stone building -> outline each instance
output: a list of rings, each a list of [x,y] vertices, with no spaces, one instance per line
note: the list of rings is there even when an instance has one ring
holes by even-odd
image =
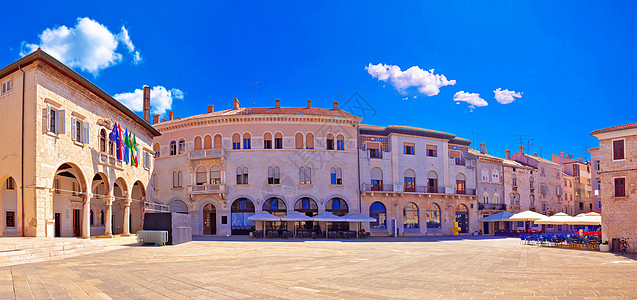
[[[246,234],[260,226],[247,219],[252,213],[266,211],[281,217],[296,210],[310,216],[328,211],[338,215],[360,211],[356,143],[357,129],[361,119],[338,108],[338,101],[329,109],[312,107],[309,99],[306,107],[281,107],[279,98],[273,107],[241,108],[236,98],[231,109],[214,111],[214,106],[209,106],[206,113],[175,120],[172,115],[168,121],[153,124],[163,134],[155,138],[153,147],[156,154],[155,179],[153,187],[156,201],[169,205],[172,211],[191,214],[193,234],[231,235]],[[311,221],[302,225],[309,229],[313,226]],[[334,228],[348,224],[332,224]]]
[[[362,213],[379,220],[370,224],[371,234],[382,235],[394,234],[403,235],[415,235],[450,234],[454,221],[458,222],[462,233],[468,233],[479,229],[475,174],[476,162],[475,156],[469,154],[469,141],[444,132],[405,126],[385,126],[361,125],[358,146],[359,153],[362,200]]]
[[[0,70],[2,89],[0,96],[0,125],[5,129],[0,131],[0,141],[4,144],[0,151],[0,202],[2,206],[2,236],[30,236],[35,237],[107,235],[121,233],[126,234],[141,229],[141,220],[146,204],[147,186],[150,180],[153,164],[151,144],[154,137],[160,134],[152,126],[92,83],[40,49]],[[138,158],[138,166],[127,165],[116,158],[117,147],[110,141],[109,136],[115,123],[135,134],[137,150],[129,154]]]
[[[562,166],[563,172],[574,177],[573,185],[574,195],[573,203],[574,203],[573,209],[575,215],[577,214],[595,211],[592,198],[591,171],[590,162],[585,162],[581,156],[574,160],[572,155],[567,155],[561,150],[559,155],[552,154],[552,162],[556,163]]]
[[[591,175],[591,188],[592,190],[591,201],[593,205],[593,211],[597,212],[601,212],[601,176],[600,172],[601,170],[599,152],[599,147],[595,147],[587,150],[591,155],[590,165]]]
[[[535,169],[529,173],[529,186],[530,190],[529,209],[547,215],[551,215],[558,212],[558,206],[563,200],[563,195],[561,187],[562,181],[562,167],[558,164],[540,157],[535,153],[529,155],[524,153],[524,146],[521,145],[518,152],[512,156],[512,160]]]
[[[637,251],[637,122],[593,131],[591,135],[599,139],[599,151],[598,156],[600,167],[599,173],[601,180],[601,197],[602,233],[603,239],[609,241],[613,238],[629,238],[632,251]]]
[[[477,182],[477,191],[479,214],[480,218],[484,218],[496,213],[507,210],[506,199],[504,191],[503,176],[504,171],[503,166],[504,159],[487,154],[485,143],[480,143],[480,152],[469,148],[469,154],[474,155],[477,159],[477,167],[475,170],[475,175]],[[493,234],[496,230],[505,228],[496,228],[493,226],[499,226],[500,223],[483,222],[481,228],[484,234]]]

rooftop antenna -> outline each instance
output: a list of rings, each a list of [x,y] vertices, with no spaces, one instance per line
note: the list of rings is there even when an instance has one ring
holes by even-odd
[[[523,138],[527,135],[517,134],[519,142],[520,145],[524,145],[524,142],[526,142],[527,146],[526,152],[529,153],[531,153],[531,149],[530,146],[532,143],[530,142],[535,140],[532,138]]]
[[[475,130],[472,130],[472,139],[473,149],[476,150],[475,143]]]
[[[253,106],[257,105],[256,104],[256,99],[257,85],[262,84],[259,82],[254,82],[256,83],[251,83],[247,85],[254,85],[254,97]]]

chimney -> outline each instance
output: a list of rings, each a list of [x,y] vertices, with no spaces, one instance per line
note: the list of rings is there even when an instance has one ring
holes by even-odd
[[[166,118],[162,118],[161,122],[165,122],[168,120]]]
[[[483,142],[481,143],[480,144],[480,153],[482,154],[486,154],[486,150],[485,143]]]
[[[578,157],[577,161],[579,162],[583,162],[583,158],[582,157]]]
[[[525,146],[521,145],[519,147],[519,152],[522,154],[524,154],[524,147]]]
[[[538,152],[533,152],[533,156],[538,156],[537,153]]]
[[[560,157],[564,157],[564,152],[562,149],[560,152]]]
[[[308,109],[311,108],[311,99],[308,99],[307,102],[307,107]]]
[[[144,86],[143,89],[143,119],[148,123],[150,123],[150,87],[148,86]]]
[[[338,102],[339,101],[333,101],[333,109],[339,109]]]
[[[174,114],[173,111],[170,111],[169,114],[169,120],[171,120],[172,122]]]
[[[280,101],[282,100],[278,99],[275,99],[275,108],[280,108]]]
[[[233,109],[239,109],[239,100],[236,98],[234,98],[233,103]]]
[[[506,159],[511,159],[511,154],[509,149],[506,149]]]
[[[208,113],[210,113],[214,112],[214,105],[208,105]]]
[[[156,124],[160,122],[160,115],[158,114],[154,115],[153,116],[153,124]]]

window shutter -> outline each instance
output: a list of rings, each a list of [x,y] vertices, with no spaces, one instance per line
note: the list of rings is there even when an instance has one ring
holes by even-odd
[[[306,175],[305,174],[306,182],[309,184],[311,184],[311,169],[312,168],[308,167],[305,169]]]
[[[65,134],[65,111],[63,110],[58,110],[57,112],[56,129],[58,134]]]
[[[71,136],[73,141],[76,141],[77,123],[76,119],[77,118],[73,117],[71,119]]]
[[[43,129],[43,133],[45,133],[45,134],[49,131],[50,121],[50,116],[49,112],[50,108],[48,104],[46,106],[48,107],[44,108],[43,107],[42,115]]]
[[[90,134],[89,136],[90,131],[89,130],[89,123],[87,122],[83,122],[83,143],[85,144],[89,144],[89,140]]]

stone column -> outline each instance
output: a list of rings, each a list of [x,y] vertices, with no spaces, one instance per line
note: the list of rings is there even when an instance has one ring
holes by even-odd
[[[89,193],[87,193],[82,195],[83,201],[83,208],[82,229],[82,238],[90,238],[90,199],[92,195]]]
[[[130,233],[130,207],[132,200],[131,198],[127,198],[124,202],[124,210],[123,231],[123,235],[129,235]]]
[[[105,230],[104,235],[107,236],[112,236],[112,204],[114,200],[114,196],[109,196],[105,198],[105,205],[106,207],[104,224],[105,226]]]

